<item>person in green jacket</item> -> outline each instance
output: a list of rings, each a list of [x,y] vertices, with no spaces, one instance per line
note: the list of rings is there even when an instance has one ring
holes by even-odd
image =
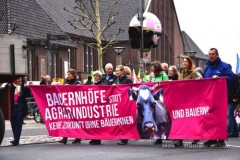
[[[153,82],[159,82],[169,80],[168,76],[164,71],[162,67],[160,62],[159,61],[155,61],[151,63],[151,69],[154,74],[154,78],[153,76],[151,80]]]
[[[163,69],[160,62],[159,61],[155,61],[151,63],[151,70],[154,74],[154,77],[152,77],[151,82],[159,82],[169,80],[168,76]],[[162,139],[158,139],[153,143],[157,145],[159,144],[162,144]]]

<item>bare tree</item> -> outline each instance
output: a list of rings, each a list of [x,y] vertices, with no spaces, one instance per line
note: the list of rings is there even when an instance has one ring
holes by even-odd
[[[97,50],[98,56],[98,69],[101,70],[103,66],[102,59],[105,52],[109,47],[116,43],[116,39],[117,37],[123,30],[118,27],[118,29],[116,29],[116,33],[109,39],[107,39],[104,35],[108,29],[116,23],[115,18],[118,14],[119,12],[115,10],[114,11],[114,7],[117,3],[117,0],[108,0],[108,4],[109,5],[104,8],[101,6],[100,8],[100,0],[75,0],[76,5],[73,9],[67,8],[66,7],[63,9],[70,13],[76,15],[77,19],[71,20],[68,21],[70,25],[71,25],[76,29],[83,30],[81,31],[89,32],[92,34],[94,41],[92,42],[87,43],[88,46]],[[101,24],[101,23],[102,18],[106,20],[105,24]],[[84,43],[82,39],[78,40],[83,43]]]

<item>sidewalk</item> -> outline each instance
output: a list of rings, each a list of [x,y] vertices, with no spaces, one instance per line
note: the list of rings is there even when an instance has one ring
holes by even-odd
[[[22,134],[20,138],[20,144],[30,144],[43,143],[47,143],[56,142],[61,138],[57,137],[52,137],[46,134],[43,134],[31,136],[25,136],[23,133],[29,130],[37,130],[35,131],[42,130],[46,130],[46,128],[44,124],[37,123],[32,119],[28,119],[23,121],[27,124],[24,124],[22,129]],[[2,143],[1,146],[9,146],[11,145],[10,141],[13,140],[12,133],[11,125],[9,120],[6,120],[5,123],[5,135]],[[10,133],[12,134],[9,134]]]

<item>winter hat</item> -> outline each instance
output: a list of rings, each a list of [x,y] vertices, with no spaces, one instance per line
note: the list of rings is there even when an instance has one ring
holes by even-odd
[[[93,75],[97,74],[102,77],[102,75],[101,71],[97,70],[93,73]]]

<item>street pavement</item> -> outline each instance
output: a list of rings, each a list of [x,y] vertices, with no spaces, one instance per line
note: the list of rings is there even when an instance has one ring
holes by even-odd
[[[11,146],[10,142],[12,139],[12,132],[10,122],[6,120],[6,130],[4,139],[2,144],[0,147],[0,160],[34,160],[32,159],[41,160],[74,160],[76,159],[89,160],[144,160],[148,159],[155,160],[171,160],[176,159],[181,160],[196,159],[203,160],[201,159],[212,160],[239,160],[240,142],[240,138],[231,138],[226,142],[227,146],[220,148],[204,148],[202,144],[205,141],[200,141],[200,144],[195,146],[191,145],[191,141],[184,140],[184,147],[182,148],[175,149],[173,145],[173,141],[164,141],[163,145],[153,145],[154,140],[131,140],[128,145],[122,146],[116,145],[117,141],[111,141],[103,140],[101,146],[89,145],[89,140],[82,140],[81,144],[72,144],[71,141],[75,139],[69,139],[68,143],[64,145],[57,142],[62,137],[53,137],[49,136],[45,125],[37,123],[31,119],[29,120],[25,120],[26,125],[23,125],[23,129],[19,147]]]
[[[62,137],[53,137],[49,136],[47,130],[45,126],[45,124],[37,123],[32,119],[27,119],[23,121],[27,124],[24,124],[20,141],[20,145],[30,144],[49,143],[54,143],[58,142],[61,138]],[[5,135],[2,143],[1,146],[11,146],[11,145],[10,141],[13,140],[12,132],[10,122],[11,121],[7,120],[5,122],[6,127],[5,131]],[[226,142],[227,147],[239,148],[240,150],[240,138],[229,138]],[[184,145],[188,147],[192,147],[188,145],[190,145],[191,141],[184,141]],[[172,143],[171,141],[164,141],[168,143],[166,144],[171,144],[164,147],[172,147]],[[204,141],[200,141],[199,145],[200,144],[201,145]],[[70,141],[75,139],[69,139]],[[88,144],[88,141],[85,142]],[[131,141],[134,143],[136,142]],[[107,143],[107,142],[108,141],[104,142]],[[140,140],[143,141],[145,140]]]
[[[24,120],[24,124],[25,123],[23,126],[22,133],[19,144],[20,142],[21,146],[23,144],[28,144],[45,143],[56,142],[61,138],[57,137],[52,137],[48,135],[47,130],[45,126],[45,124],[37,123],[32,119],[26,119],[28,120]],[[5,122],[5,135],[2,143],[1,146],[7,146],[11,145],[10,141],[13,140],[13,137],[10,122],[11,121],[7,120]]]

